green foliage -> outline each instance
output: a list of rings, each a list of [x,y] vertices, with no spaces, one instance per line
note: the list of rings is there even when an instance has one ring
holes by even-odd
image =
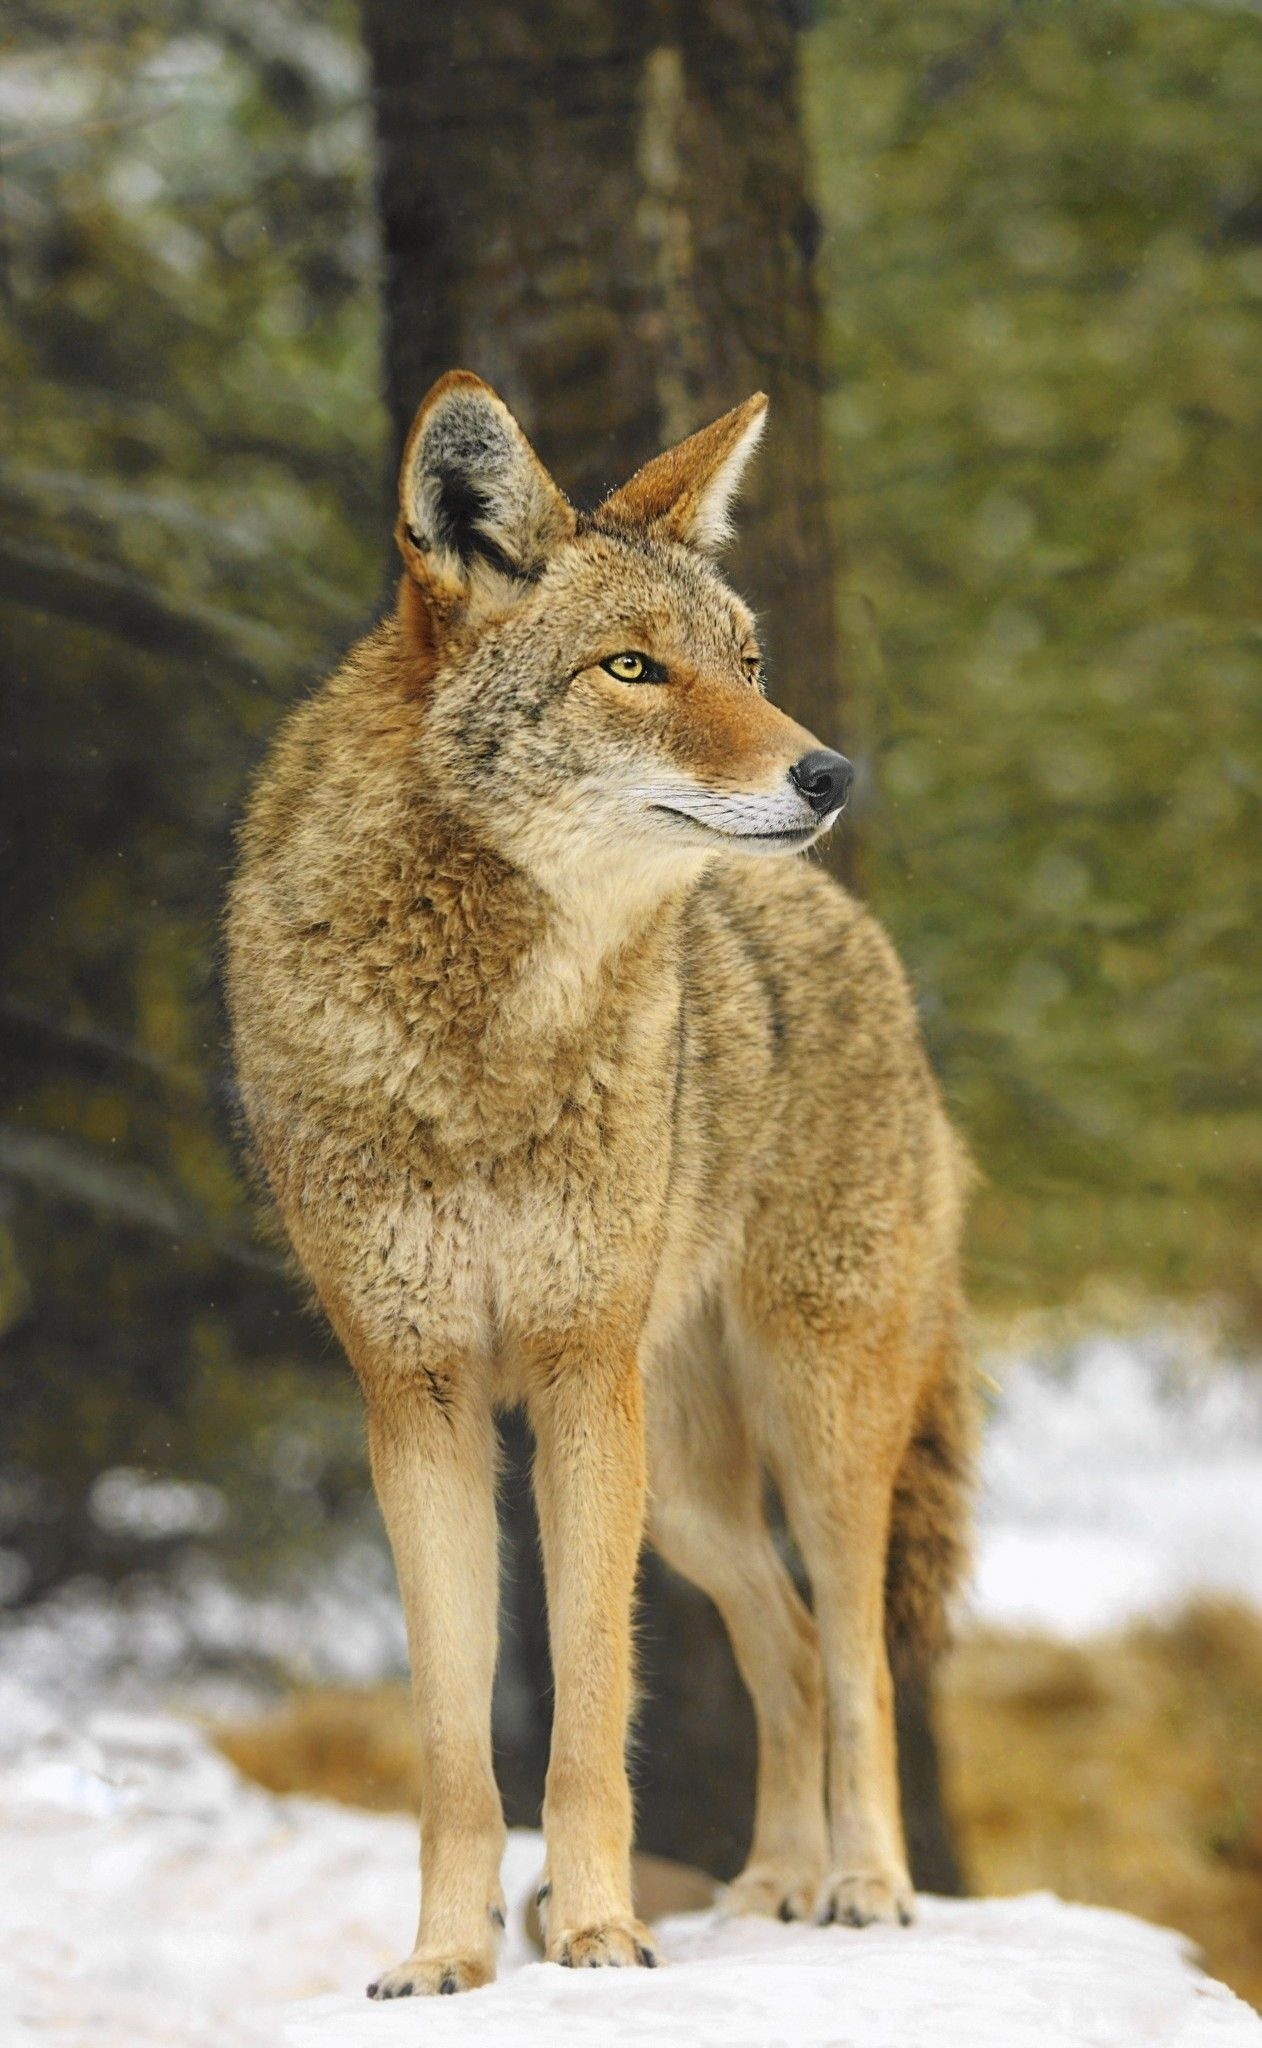
[[[810,38],[806,77],[825,238],[833,457],[844,540],[855,737],[868,769],[860,819],[862,881],[909,958],[946,1085],[987,1177],[975,1224],[976,1270],[995,1297],[1065,1298],[1102,1273],[1152,1291],[1218,1292],[1256,1314],[1262,1309],[1262,862],[1262,478],[1257,459],[1262,390],[1262,25],[1253,11],[1190,5],[990,5],[975,0],[833,8]]]

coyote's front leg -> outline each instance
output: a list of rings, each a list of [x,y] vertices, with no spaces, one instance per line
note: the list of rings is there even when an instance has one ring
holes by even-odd
[[[645,1506],[645,1460],[642,1385],[635,1353],[599,1338],[584,1345],[569,1339],[557,1347],[535,1373],[528,1406],[537,1441],[535,1481],[547,1586],[555,1704],[544,1812],[548,1865],[540,1903],[548,1957],[569,1966],[656,1965],[653,1938],[633,1914],[630,1873],[632,1814],[625,1758],[631,1687],[631,1617]]]
[[[422,1903],[418,1935],[412,1955],[369,1985],[369,1996],[384,1998],[469,1989],[490,1981],[505,1908],[499,1875],[506,1833],[492,1768],[491,1703],[497,1624],[497,1543],[494,1492],[494,1435],[491,1408],[475,1359],[391,1359],[388,1382],[373,1381],[352,1349],[368,1394],[368,1438],[375,1488],[391,1541],[405,1613],[420,1744]]]

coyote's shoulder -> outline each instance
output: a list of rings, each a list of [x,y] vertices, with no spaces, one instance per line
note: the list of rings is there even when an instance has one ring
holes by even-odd
[[[972,1418],[958,1272],[964,1164],[923,1051],[902,967],[876,921],[803,853],[835,823],[850,790],[850,766],[767,702],[754,620],[710,560],[765,408],[756,398],[650,465],[591,516],[573,512],[488,388],[455,372],[423,404],[403,459],[397,535],[405,569],[395,610],[281,729],[245,819],[228,920],[228,989],[242,1102],[255,1149],[294,1247],[357,1371],[366,1399],[373,1467],[407,1608],[427,1783],[425,1905],[417,1950],[386,1988],[456,1989],[489,1973],[502,1831],[488,1748],[495,1603],[493,1406],[524,1401],[539,1443],[536,1474],[557,1679],[548,1809],[548,1952],[566,1961],[636,1961],[653,1954],[626,1891],[630,1811],[622,1760],[630,1682],[630,1599],[643,1531],[720,1604],[759,1712],[760,1831],[733,1899],[750,1910],[898,1920],[911,1910],[895,1788],[887,1654],[929,1655],[963,1559]],[[814,1587],[818,1626],[800,1605],[762,1522],[765,1474],[774,1475]],[[830,1820],[823,1815],[826,1692]]]

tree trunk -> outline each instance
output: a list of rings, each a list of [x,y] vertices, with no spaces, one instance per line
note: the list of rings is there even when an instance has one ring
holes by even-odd
[[[771,424],[743,501],[730,571],[765,621],[776,699],[832,745],[842,741],[832,542],[822,459],[818,307],[811,273],[818,223],[806,195],[796,88],[796,37],[787,10],[755,0],[679,0],[677,7],[625,0],[467,0],[460,5],[364,0],[379,134],[379,194],[386,276],[386,382],[397,445],[432,378],[456,364],[478,371],[504,395],[564,489],[588,507],[658,450],[762,387],[772,396]]]
[[[741,506],[729,571],[761,615],[775,699],[829,744],[845,745],[834,599],[836,566],[823,463],[819,312],[812,271],[819,226],[807,195],[792,8],[758,0],[519,0],[363,0],[379,140],[378,196],[385,261],[387,391],[398,452],[417,403],[434,378],[453,365],[474,369],[503,393],[563,489],[588,507],[657,451],[762,387],[773,400],[769,429]],[[643,1695],[635,1752],[640,1843],[729,1876],[739,1867],[751,1830],[754,1754],[752,1716],[718,1619],[705,1599],[650,1558],[645,1565],[641,1636]],[[527,1433],[516,1417],[506,1427],[504,1648],[495,1715],[500,1774],[512,1820],[537,1822],[548,1736],[546,1620],[529,1486]],[[910,1842],[935,1846],[914,1873],[942,1888],[953,1874],[927,1714],[902,1718]]]

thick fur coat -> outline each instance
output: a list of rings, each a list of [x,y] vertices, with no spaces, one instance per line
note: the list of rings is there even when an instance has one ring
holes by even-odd
[[[632,1912],[626,1766],[634,1577],[644,1535],[718,1603],[755,1705],[760,1753],[755,1839],[730,1909],[851,1921],[909,1919],[913,1906],[897,1805],[890,1657],[931,1655],[963,1556],[972,1429],[958,1268],[964,1164],[926,1061],[903,973],[879,925],[818,868],[791,855],[829,829],[844,801],[849,766],[765,700],[754,620],[711,561],[766,406],[758,397],[655,461],[590,517],[572,511],[493,392],[456,371],[422,404],[402,464],[398,537],[404,568],[396,609],[281,727],[244,822],[228,923],[229,997],[249,1135],[283,1224],[364,1389],[372,1465],[405,1605],[424,1769],[421,1921],[414,1953],[371,1988],[381,1997],[478,1985],[494,1972],[503,1827],[489,1740],[497,1587],[493,1409],[524,1401],[532,1423],[556,1691],[541,1893],[548,1955],[565,1963],[653,1963],[654,1939]],[[765,1475],[774,1477],[812,1586],[813,1614],[800,1599],[763,1521]]]

